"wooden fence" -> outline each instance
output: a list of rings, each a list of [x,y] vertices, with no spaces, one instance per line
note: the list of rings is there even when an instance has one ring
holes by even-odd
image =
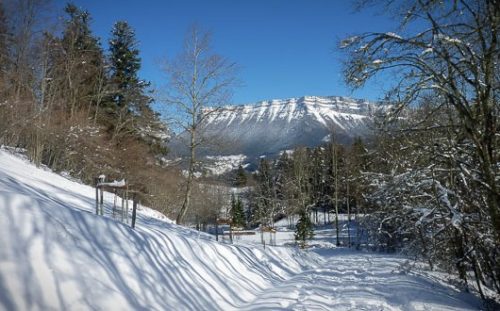
[[[138,205],[137,198],[137,192],[129,190],[128,184],[125,180],[109,182],[105,182],[105,175],[101,175],[95,179],[96,199],[96,215],[104,216],[104,190],[114,194],[112,213],[112,218],[120,217],[121,222],[129,223],[129,197],[132,193],[132,212],[131,227],[135,229],[137,206]]]

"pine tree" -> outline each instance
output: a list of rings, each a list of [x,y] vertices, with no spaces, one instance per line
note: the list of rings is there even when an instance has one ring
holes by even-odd
[[[81,52],[89,51],[93,51],[99,48],[99,40],[93,36],[90,27],[91,16],[88,12],[77,7],[73,4],[68,4],[65,8],[65,12],[69,15],[69,19],[66,23],[66,27],[63,33],[63,46],[68,49],[71,47]]]
[[[307,212],[304,208],[300,213],[299,216],[299,220],[296,226],[295,235],[295,240],[299,242],[300,247],[304,248],[307,246],[306,241],[307,240],[312,238],[314,234],[313,231],[313,225]]]
[[[245,219],[245,215],[242,202],[241,201],[239,197],[239,195],[235,200],[235,196],[233,193],[232,197],[231,206],[231,214],[233,226],[238,227],[244,227],[246,223]]]
[[[135,101],[135,97],[142,94],[144,88],[144,84],[138,77],[138,72],[141,66],[141,61],[137,47],[134,30],[124,20],[116,22],[112,31],[112,36],[109,42],[109,46],[112,75],[112,81],[115,85],[115,92],[113,100],[120,107],[127,106]]]
[[[111,82],[113,87],[112,106],[108,108],[108,113],[112,114],[114,118],[112,126],[114,129],[114,136],[124,131],[133,131],[133,123],[143,119],[150,120],[156,117],[149,106],[151,99],[146,93],[146,89],[150,84],[138,78],[138,72],[141,67],[141,60],[137,46],[138,44],[135,38],[135,32],[126,21],[118,21],[114,26],[109,42],[111,77]]]

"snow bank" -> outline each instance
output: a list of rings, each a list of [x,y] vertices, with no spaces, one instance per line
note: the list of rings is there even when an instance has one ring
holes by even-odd
[[[317,256],[285,248],[265,249],[226,245],[215,242],[210,237],[149,216],[149,212],[139,213],[138,228],[134,231],[127,225],[108,218],[93,215],[95,189],[71,181],[45,170],[36,168],[0,149],[0,309],[14,310],[121,309],[196,310],[231,309],[253,300],[259,292],[290,277],[294,274],[317,266],[322,260]],[[111,194],[107,194],[106,205],[109,211],[112,200]]]

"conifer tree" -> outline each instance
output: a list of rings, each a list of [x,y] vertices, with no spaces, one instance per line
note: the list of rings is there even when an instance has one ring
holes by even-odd
[[[242,202],[241,201],[239,197],[239,195],[236,199],[234,194],[232,195],[231,208],[231,214],[233,226],[238,227],[244,227],[245,225],[245,215]]]
[[[312,238],[314,234],[313,231],[313,225],[307,212],[304,208],[300,213],[299,216],[299,220],[296,226],[295,235],[295,240],[299,243],[300,247],[304,248],[307,246],[306,242],[307,240]]]
[[[67,49],[71,46],[80,51],[89,51],[97,49],[99,45],[99,42],[97,38],[93,36],[90,27],[91,18],[88,12],[77,7],[73,4],[68,4],[65,8],[65,12],[69,15],[69,19],[66,23],[66,27],[63,34],[63,44]]]
[[[141,67],[141,60],[134,31],[126,21],[118,21],[114,25],[109,43],[111,74],[111,81],[113,89],[112,106],[108,108],[108,112],[114,116],[113,125],[115,136],[124,131],[133,131],[133,123],[137,121],[139,117],[155,117],[149,106],[151,98],[145,94],[149,83],[138,78],[138,72]]]
[[[115,92],[113,100],[120,107],[127,106],[134,101],[134,97],[141,93],[144,87],[138,76],[138,72],[141,66],[141,61],[137,47],[137,43],[133,29],[124,20],[116,22],[112,31],[112,36],[109,42],[109,46],[112,75],[112,81],[115,85]]]

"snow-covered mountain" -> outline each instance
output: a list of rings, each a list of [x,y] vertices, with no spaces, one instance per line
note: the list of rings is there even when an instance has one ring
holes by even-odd
[[[357,136],[366,137],[369,132],[369,125],[373,119],[374,114],[381,110],[376,104],[363,100],[335,96],[323,97],[313,96],[264,101],[249,105],[233,106],[224,107],[215,111],[207,118],[202,131],[207,139],[211,144],[202,150],[202,154],[211,156],[218,155],[245,155],[249,160],[264,155],[275,155],[284,150],[292,149],[298,146],[316,146],[329,139],[331,133],[334,132],[337,140],[342,143],[347,143]],[[172,150],[183,153],[182,148],[174,138]]]

